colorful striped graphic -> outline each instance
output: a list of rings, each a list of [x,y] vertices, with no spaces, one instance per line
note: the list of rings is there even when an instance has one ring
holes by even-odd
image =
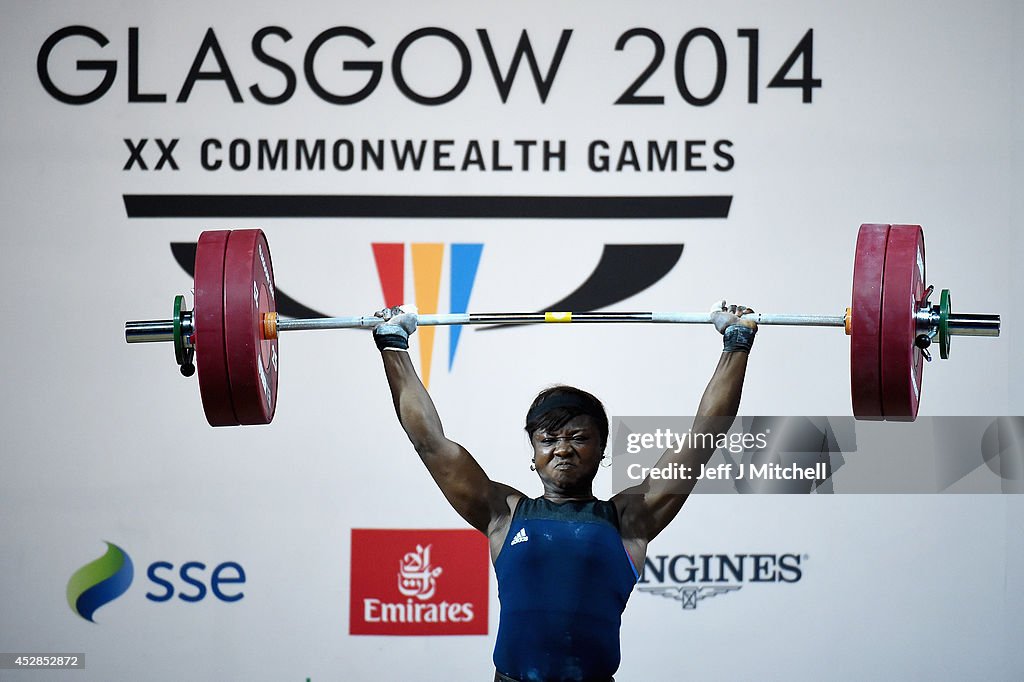
[[[443,243],[412,243],[411,248],[416,306],[421,314],[437,314],[438,306],[444,247]],[[436,327],[423,327],[418,330],[422,379],[425,387],[429,388],[431,365]]]
[[[116,545],[106,541],[107,552],[101,557],[81,567],[70,578],[67,587],[67,599],[72,611],[84,619],[94,623],[93,615],[99,608],[124,594],[132,583],[134,573],[132,561],[126,552]]]
[[[372,249],[386,307],[414,302],[420,314],[438,314],[445,245],[441,243],[410,243],[415,301],[404,300],[405,285],[405,243],[372,243]],[[450,262],[449,313],[463,313],[467,311],[484,245],[479,243],[456,243],[450,245]],[[429,388],[436,327],[421,327],[417,333],[419,345],[421,372],[424,385]],[[462,326],[448,326],[449,340],[448,367],[451,372],[462,331]]]
[[[376,266],[383,293],[385,307],[401,306],[404,302],[404,257],[405,247],[404,243],[373,243],[372,247]]]
[[[449,312],[457,314],[467,312],[470,297],[474,284],[484,244],[457,243],[451,245],[451,264],[449,304]],[[456,325],[449,328],[449,371],[451,371],[462,330],[462,326]]]

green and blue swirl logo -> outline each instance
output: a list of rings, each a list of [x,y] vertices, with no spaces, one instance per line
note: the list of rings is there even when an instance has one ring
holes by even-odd
[[[107,552],[101,557],[81,567],[70,578],[67,587],[67,597],[70,608],[83,619],[95,623],[93,616],[96,610],[124,594],[132,583],[134,573],[132,561],[127,553],[116,545],[106,541]]]

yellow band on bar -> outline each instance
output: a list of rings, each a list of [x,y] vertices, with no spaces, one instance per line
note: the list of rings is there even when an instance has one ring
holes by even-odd
[[[572,322],[572,312],[545,312],[545,322]]]

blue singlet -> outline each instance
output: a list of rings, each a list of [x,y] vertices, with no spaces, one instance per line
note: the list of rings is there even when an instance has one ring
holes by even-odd
[[[622,543],[615,506],[610,502],[598,500],[557,504],[541,499],[520,499],[495,566],[500,604],[500,620],[493,660],[498,671],[514,679],[533,682],[610,680],[620,662],[619,635],[621,616],[638,575]]]

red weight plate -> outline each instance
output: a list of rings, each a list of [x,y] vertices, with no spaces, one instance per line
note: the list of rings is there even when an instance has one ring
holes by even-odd
[[[882,310],[881,351],[882,395],[883,414],[886,420],[901,421],[914,421],[918,412],[923,364],[923,355],[914,343],[917,333],[915,315],[925,290],[925,254],[923,233],[919,225],[891,225],[886,253]]]
[[[854,416],[859,419],[878,420],[883,419],[880,361],[880,341],[883,283],[886,247],[891,226],[883,224],[863,224],[860,228],[857,241],[854,268],[850,329],[851,337],[851,392]]]
[[[269,247],[261,229],[231,231],[225,256],[224,292],[225,310],[225,347],[235,412],[241,424],[266,424],[272,420],[275,412],[278,381],[278,344],[276,339],[266,340],[263,333],[263,317],[265,313],[276,311],[274,282]]]
[[[229,231],[207,231],[202,233],[198,241],[195,260],[195,309],[193,313],[195,329],[193,339],[196,349],[196,366],[204,411],[211,426],[233,426],[239,424],[234,411],[231,388],[225,354],[223,309],[224,305],[224,261]]]

